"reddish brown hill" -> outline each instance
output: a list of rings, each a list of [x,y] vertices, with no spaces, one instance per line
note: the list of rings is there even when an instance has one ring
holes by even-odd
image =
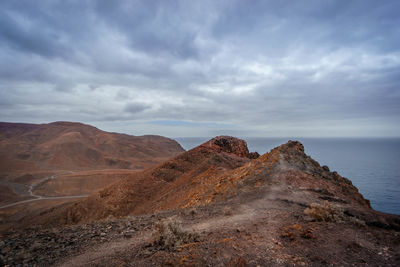
[[[165,162],[158,166],[134,175],[117,183],[62,211],[61,215],[56,212],[59,220],[65,223],[72,223],[95,220],[109,216],[122,216],[133,213],[144,213],[157,210],[169,209],[191,205],[190,201],[196,197],[191,194],[195,191],[200,199],[202,194],[202,188],[207,188],[215,183],[216,177],[225,172],[241,166],[250,161],[246,142],[236,138],[224,136],[219,136],[193,149]],[[51,212],[49,216],[54,216]]]
[[[347,178],[342,177],[335,172],[330,172],[326,166],[322,167],[314,160],[305,154],[303,146],[299,143],[291,141],[266,153],[257,159],[249,160],[250,154],[244,141],[230,137],[222,136],[213,139],[154,168],[134,175],[103,190],[80,202],[56,212],[50,212],[46,217],[56,223],[73,223],[91,221],[110,216],[119,216],[152,212],[162,210],[191,207],[225,201],[230,198],[258,194],[272,198],[286,198],[305,206],[315,201],[330,200],[344,205],[348,207],[353,206],[369,210],[369,204]]]
[[[214,186],[210,186],[207,191],[203,192],[202,197],[197,199],[193,204],[198,205],[224,199],[228,196],[235,195],[245,192],[253,192],[261,190],[263,192],[277,197],[286,195],[290,192],[291,197],[296,198],[293,192],[297,192],[299,196],[296,201],[307,203],[311,192],[316,192],[321,198],[356,206],[370,208],[369,201],[363,198],[363,197],[347,178],[342,177],[335,172],[330,172],[327,166],[320,166],[319,163],[304,153],[304,148],[302,144],[296,141],[291,141],[276,148],[243,166],[227,172],[216,178]]]
[[[162,161],[183,151],[181,147],[176,141],[160,136],[133,136],[122,134],[106,132],[85,124],[68,122],[57,122],[46,124],[33,124],[7,123],[1,122],[0,127],[0,173],[24,171],[53,170],[61,170],[95,169],[114,168],[141,169]]]

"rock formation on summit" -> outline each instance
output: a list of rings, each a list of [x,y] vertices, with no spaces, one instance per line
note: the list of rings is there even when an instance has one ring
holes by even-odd
[[[250,155],[245,141],[229,136],[218,136],[201,145],[203,147],[209,147],[218,152],[224,152],[234,154],[240,157],[243,157],[250,158]]]

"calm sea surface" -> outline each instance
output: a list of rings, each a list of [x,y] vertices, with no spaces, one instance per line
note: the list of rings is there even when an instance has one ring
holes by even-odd
[[[298,140],[304,145],[306,153],[311,156],[322,165],[327,165],[332,171],[336,171],[341,175],[350,179],[363,195],[366,198],[370,200],[373,208],[377,210],[389,213],[400,214],[400,139],[377,139],[337,138],[339,139],[323,138],[292,138],[292,140]],[[256,151],[262,154],[288,141],[288,138],[242,138],[247,141],[250,152]],[[211,138],[174,138],[181,144],[184,149],[188,150],[210,139]]]

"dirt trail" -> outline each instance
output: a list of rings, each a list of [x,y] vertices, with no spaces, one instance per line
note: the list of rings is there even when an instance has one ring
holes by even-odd
[[[0,205],[0,209],[4,209],[10,207],[18,205],[25,203],[27,203],[42,200],[47,200],[64,199],[82,198],[89,196],[87,195],[79,195],[75,196],[69,196],[51,197],[45,197],[41,196],[40,198],[31,199],[17,202],[1,206]]]
[[[2,209],[18,205],[25,203],[42,200],[66,199],[87,197],[89,195],[80,195],[64,196],[54,197],[39,195],[37,195],[33,192],[35,188],[36,187],[50,180],[56,179],[61,176],[67,174],[68,173],[63,173],[63,174],[49,176],[42,179],[36,183],[32,183],[30,186],[26,185],[14,183],[9,183],[12,184],[27,187],[27,192],[26,192],[29,197],[33,197],[33,199],[30,199],[4,205],[0,206],[0,209]],[[73,173],[72,171],[68,172],[69,173]]]
[[[253,238],[253,242],[257,241],[257,237],[251,237],[256,231],[261,230],[254,226],[256,224],[264,225],[268,222],[268,227],[262,227],[263,235],[263,246],[273,252],[276,246],[274,238],[264,238],[267,236],[271,237],[275,236],[285,217],[284,209],[276,208],[285,203],[278,201],[278,206],[276,200],[269,200],[264,198],[244,204],[237,205],[232,202],[225,210],[220,207],[214,207],[220,211],[218,216],[207,214],[211,210],[205,209],[199,210],[196,216],[200,216],[201,218],[193,220],[181,214],[171,215],[183,220],[183,226],[185,230],[197,232],[202,236],[201,239],[212,236],[214,240],[211,244],[227,240],[231,237],[239,238],[238,244],[247,238]],[[68,257],[61,262],[56,263],[56,266],[109,266],[128,265],[138,261],[137,266],[148,266],[152,260],[150,256],[158,257],[168,252],[165,251],[156,253],[157,250],[149,250],[145,246],[153,241],[151,237],[152,229],[138,232],[129,239],[117,239],[110,242],[99,244],[79,252],[79,255],[73,255]],[[203,240],[197,244],[205,246],[212,246],[208,240]],[[249,237],[243,237],[242,234],[247,232]],[[156,222],[157,218],[154,218],[152,224]],[[225,233],[233,233],[228,235]]]
[[[129,239],[121,239],[110,242],[104,243],[86,250],[85,253],[76,256],[72,256],[60,263],[58,263],[54,266],[66,267],[73,266],[86,266],[96,264],[103,262],[109,262],[115,260],[115,255],[120,252],[130,249],[134,250],[133,247],[137,247],[141,245],[147,241],[151,239],[151,231],[141,231]]]

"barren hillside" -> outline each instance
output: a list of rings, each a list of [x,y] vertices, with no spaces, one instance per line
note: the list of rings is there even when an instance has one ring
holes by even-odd
[[[315,161],[305,153],[303,145],[295,141],[290,141],[259,157],[255,154],[249,153],[245,141],[231,137],[220,136],[157,166],[130,176],[82,200],[57,206],[21,220],[41,226],[35,227],[25,224],[25,231],[16,230],[6,233],[2,251],[13,251],[6,260],[5,254],[1,254],[8,264],[21,262],[60,266],[108,266],[112,265],[135,266],[165,265],[172,266],[311,266],[332,265],[343,266],[366,265],[398,266],[400,262],[400,216],[375,212],[349,180]]]
[[[85,124],[68,122],[58,122],[47,124],[34,124],[8,123],[0,122],[0,229],[6,228],[18,221],[21,216],[40,211],[43,207],[49,207],[48,203],[58,203],[55,198],[59,198],[63,202],[70,202],[88,195],[131,174],[158,164],[185,151],[176,141],[160,136],[133,136],[122,134],[106,132]],[[31,209],[24,209],[32,201],[36,201],[35,205],[29,205]]]
[[[142,169],[184,151],[176,141],[160,136],[133,136],[122,134],[106,132],[85,124],[68,122],[55,122],[47,124],[0,123],[0,173],[2,174],[31,171],[58,170],[100,169],[109,168]]]

